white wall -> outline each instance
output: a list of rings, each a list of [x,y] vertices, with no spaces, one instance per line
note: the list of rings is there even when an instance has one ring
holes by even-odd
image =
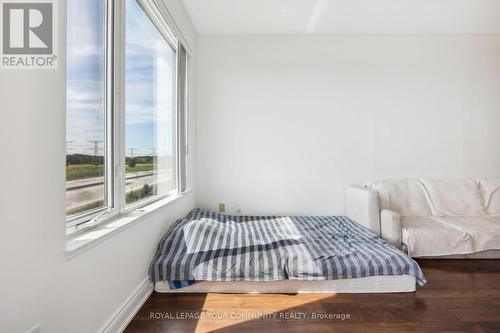
[[[65,87],[65,1],[60,1],[60,66],[58,70],[46,71],[0,71],[0,138],[3,157],[0,164],[1,183],[0,204],[0,333],[22,333],[36,324],[41,323],[43,333],[81,333],[98,332],[103,325],[140,284],[147,275],[147,270],[160,238],[175,219],[186,214],[195,204],[194,192],[179,201],[161,209],[124,231],[68,261],[64,257],[65,239]],[[174,16],[181,18],[179,23],[194,47],[196,43],[195,34],[176,0],[166,1]],[[191,130],[191,139],[193,143],[195,130]]]
[[[500,177],[500,36],[410,36],[322,36],[318,37],[282,36],[200,36],[198,46],[198,157],[197,172],[199,185],[198,202],[204,208],[215,209],[217,202],[226,202],[230,212],[238,206],[244,214],[335,214],[344,212],[344,190],[347,185],[377,178],[400,176],[421,177]]]

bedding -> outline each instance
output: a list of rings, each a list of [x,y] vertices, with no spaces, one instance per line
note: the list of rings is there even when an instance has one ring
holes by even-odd
[[[415,261],[370,231],[344,216],[232,216],[196,209],[185,218],[178,221],[172,229],[161,239],[157,253],[150,267],[151,282],[168,281],[171,287],[187,285],[186,281],[248,281],[303,280],[334,280],[386,275],[409,275],[415,277],[418,284],[423,285],[426,281],[421,269]]]

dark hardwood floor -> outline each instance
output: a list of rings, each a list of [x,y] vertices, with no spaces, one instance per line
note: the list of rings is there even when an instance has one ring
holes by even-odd
[[[418,260],[429,282],[425,286],[419,287],[415,293],[384,294],[326,294],[292,295],[275,294],[271,295],[241,294],[165,294],[153,293],[128,326],[125,332],[130,333],[191,332],[299,332],[303,333],[316,332],[500,332],[500,260]],[[317,314],[332,315],[338,314],[337,318],[311,318]],[[179,318],[185,315],[192,318]],[[260,314],[265,314],[260,318],[256,317]]]

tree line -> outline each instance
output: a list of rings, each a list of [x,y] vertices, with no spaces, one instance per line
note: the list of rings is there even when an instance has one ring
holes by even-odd
[[[100,165],[104,164],[104,156],[98,156],[83,154],[67,154],[66,157],[66,165],[89,164]],[[136,156],[134,157],[126,157],[126,164],[131,167],[133,167],[137,164],[153,164],[156,157],[152,156]]]

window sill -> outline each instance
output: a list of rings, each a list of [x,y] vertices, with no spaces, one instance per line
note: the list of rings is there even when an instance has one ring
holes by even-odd
[[[190,192],[188,190],[182,194],[168,197],[157,201],[111,220],[109,222],[103,223],[95,227],[73,235],[69,235],[66,241],[65,254],[65,258],[69,260],[109,238],[130,227],[141,220],[146,216],[160,208],[180,199]]]

